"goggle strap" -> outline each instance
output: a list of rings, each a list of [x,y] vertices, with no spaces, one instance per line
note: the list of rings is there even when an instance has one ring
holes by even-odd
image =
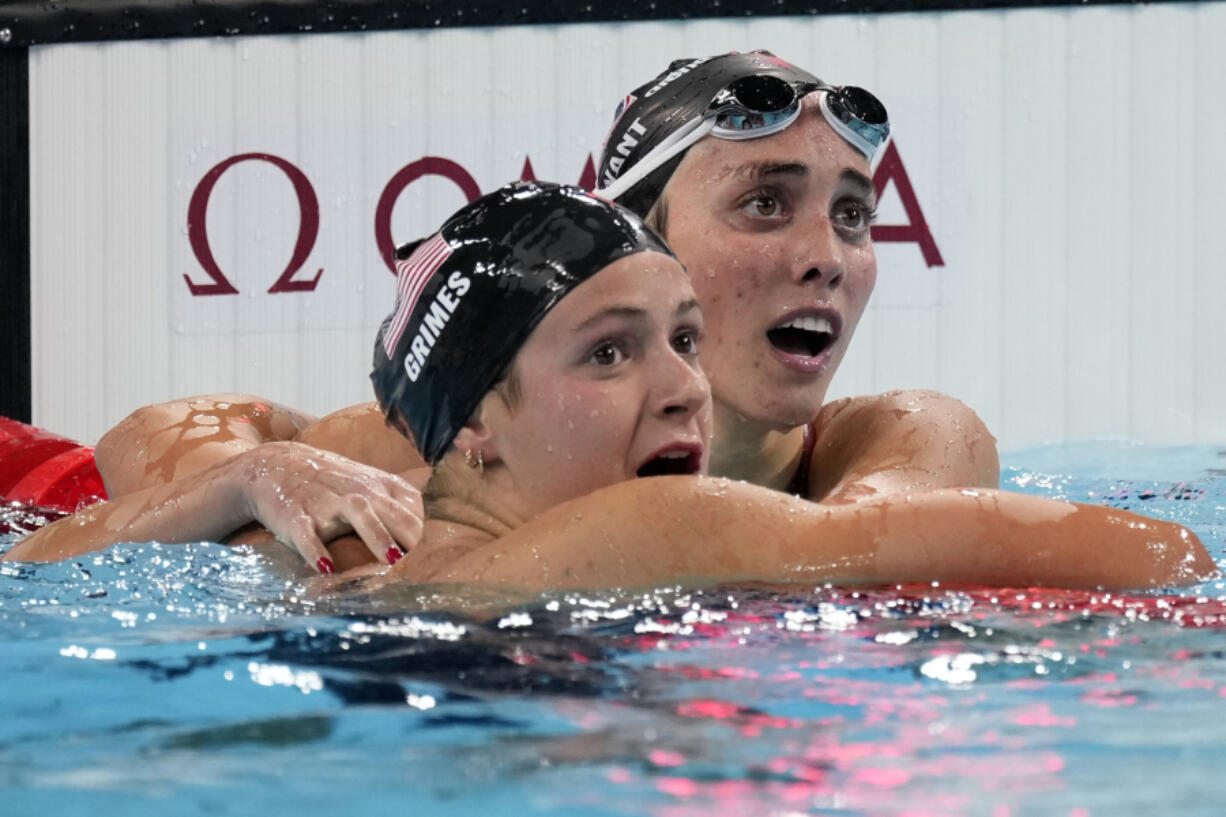
[[[603,198],[614,201],[671,159],[704,137],[714,128],[715,122],[713,118],[706,119],[699,117],[694,120],[692,126],[681,128],[658,145],[643,159],[607,187],[594,191]]]

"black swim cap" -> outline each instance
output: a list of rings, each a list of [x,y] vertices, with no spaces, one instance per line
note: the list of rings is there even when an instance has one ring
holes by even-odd
[[[614,122],[603,147],[597,178],[598,188],[607,187],[660,143],[687,123],[703,115],[717,94],[734,81],[751,76],[776,76],[788,82],[823,84],[815,76],[776,57],[768,51],[759,50],[746,53],[732,53],[706,58],[674,60],[660,75],[636,89],[619,105]],[[684,152],[666,163],[617,198],[618,203],[643,216],[650,210],[683,157]]]
[[[396,307],[381,326],[376,340],[372,378],[376,394],[389,422],[407,436],[430,464],[437,464],[487,392],[505,375],[512,361],[539,321],[570,291],[619,258],[648,250],[673,256],[668,247],[633,214],[575,187],[539,182],[515,182],[474,201],[449,218],[434,236],[398,251]]]

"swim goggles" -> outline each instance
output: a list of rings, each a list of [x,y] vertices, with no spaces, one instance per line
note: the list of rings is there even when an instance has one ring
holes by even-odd
[[[825,119],[838,134],[870,160],[889,135],[888,115],[883,104],[867,90],[853,86],[833,86],[822,83],[805,82],[793,83],[772,75],[751,75],[736,80],[718,92],[702,115],[687,123],[661,142],[607,187],[595,192],[607,199],[616,200],[645,178],[708,134],[727,140],[744,140],[768,136],[786,129],[800,116],[803,98],[811,92],[820,91],[819,107]]]

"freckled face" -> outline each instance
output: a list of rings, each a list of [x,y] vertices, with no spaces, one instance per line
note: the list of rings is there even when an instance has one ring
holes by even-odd
[[[833,131],[816,108],[816,95],[809,95],[800,119],[782,133],[738,142],[707,137],[691,148],[666,187],[667,240],[689,271],[708,329],[701,357],[719,407],[781,431],[811,421],[824,402],[828,387],[876,283],[876,262],[868,230],[876,203],[867,160]]]
[[[697,359],[703,317],[685,271],[672,257],[643,251],[614,262],[567,295],[538,325],[515,359],[522,397],[510,408],[493,392],[483,401],[483,417],[492,434],[500,458],[530,516],[596,489],[651,473],[705,473],[712,425],[710,388]]]

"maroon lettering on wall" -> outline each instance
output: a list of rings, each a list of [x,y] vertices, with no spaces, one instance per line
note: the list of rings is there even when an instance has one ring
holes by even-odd
[[[589,154],[579,179],[578,186],[584,190],[590,192],[594,190],[596,186],[597,178],[596,169],[591,155]]]
[[[586,191],[590,192],[596,188],[596,171],[592,156],[589,153],[576,186]],[[520,177],[520,181],[533,181],[537,180],[530,156],[526,156]]]
[[[233,156],[219,163],[207,172],[193,192],[188,209],[188,232],[190,244],[197,259],[213,282],[204,284],[196,284],[186,275],[182,276],[194,296],[209,295],[239,294],[237,290],[220,269],[212,253],[207,234],[207,209],[211,194],[219,178],[232,166],[244,161],[267,161],[285,173],[292,183],[300,207],[300,224],[297,238],[289,264],[270,288],[268,293],[314,291],[324,270],[319,269],[313,279],[298,280],[293,277],[307,260],[318,235],[320,219],[318,200],[312,186],[304,173],[289,161],[275,155],[263,153],[246,153]]]
[[[451,180],[459,187],[469,202],[479,198],[481,193],[477,183],[463,167],[454,161],[439,157],[425,157],[407,165],[395,174],[385,187],[376,206],[374,229],[377,249],[389,270],[395,275],[395,245],[391,233],[391,217],[394,206],[402,191],[418,179],[428,175],[437,175]]]
[[[927,224],[912,185],[894,141],[890,141],[874,175],[873,179],[879,201],[887,183],[893,182],[898,192],[909,223],[905,225],[875,225],[870,229],[873,242],[917,243],[928,268],[945,265]]]
[[[266,161],[280,169],[290,179],[299,203],[301,218],[297,238],[289,264],[269,289],[268,293],[309,292],[315,290],[324,270],[309,279],[294,278],[312,252],[320,227],[320,210],[313,186],[303,171],[281,157],[264,153],[244,153],[227,158],[208,171],[194,190],[188,206],[188,235],[195,257],[211,280],[207,283],[194,283],[187,274],[183,277],[193,296],[237,294],[238,290],[221,271],[210,249],[206,221],[209,199],[218,180],[231,166],[246,161]],[[929,228],[895,142],[890,141],[872,179],[879,198],[892,182],[898,193],[909,223],[901,225],[873,225],[872,240],[879,243],[917,243],[927,267],[944,266],[943,259]],[[422,177],[434,175],[448,179],[458,186],[469,202],[481,196],[481,190],[471,174],[456,161],[429,155],[404,166],[387,183],[377,203],[374,219],[376,246],[387,267],[395,274],[394,260],[395,246],[391,233],[391,217],[396,201],[408,186]],[[596,188],[597,178],[593,157],[589,153],[577,184],[588,192]],[[522,181],[536,180],[536,175],[530,157],[525,156],[520,176]]]

